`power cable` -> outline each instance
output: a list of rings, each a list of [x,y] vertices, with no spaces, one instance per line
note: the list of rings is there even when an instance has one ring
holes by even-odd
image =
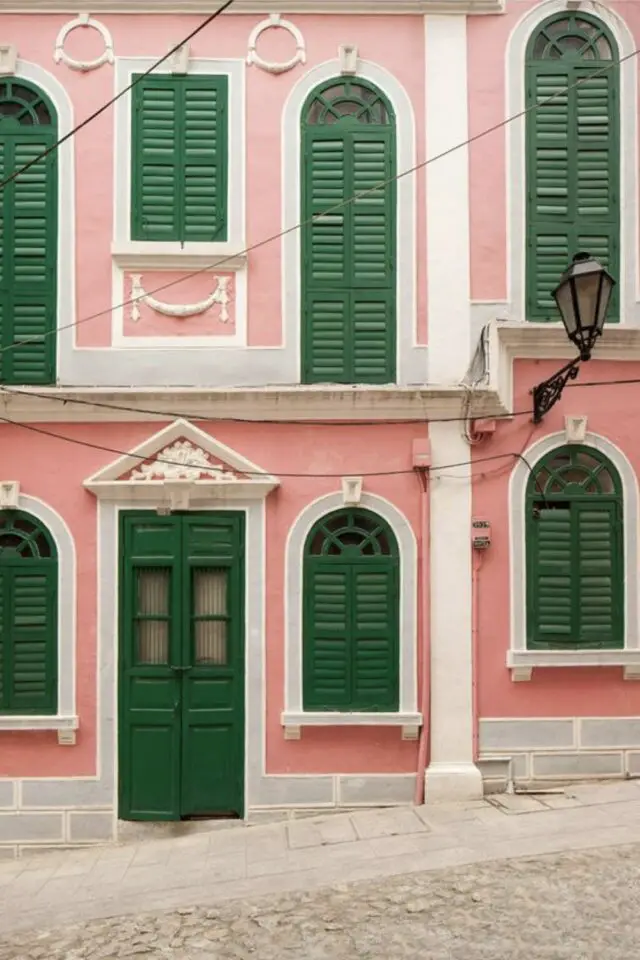
[[[61,138],[32,159],[5,179],[0,182],[0,191],[6,186],[34,165],[58,149],[94,120],[103,114],[121,98],[156,69],[176,53],[232,5],[235,0],[225,0],[217,10],[209,16],[186,37],[173,47],[161,58],[145,71],[134,78],[132,82]]]
[[[184,467],[184,464],[167,458],[145,454],[137,454],[131,451],[126,451],[46,430],[27,423],[12,420],[0,415],[0,422],[26,430],[40,435],[70,443],[79,446],[124,457],[133,457],[143,462],[151,460],[162,463]],[[442,465],[438,467],[430,467],[428,472],[459,468],[510,457],[520,458],[521,454],[517,452],[509,452],[461,462]],[[287,479],[336,479],[344,476],[344,471],[336,473],[315,473],[295,474],[278,472],[277,477]],[[376,477],[410,475],[414,473],[414,468],[410,469],[362,472],[357,475],[364,477]],[[243,475],[263,477],[263,473],[255,471],[242,471]]]
[[[598,70],[577,80],[565,87],[561,88],[549,97],[526,107],[520,111],[439,153],[416,164],[410,168],[382,181],[339,202],[319,213],[257,242],[236,253],[224,257],[214,262],[184,274],[180,277],[157,287],[138,296],[126,299],[120,303],[88,316],[55,328],[40,335],[23,338],[19,341],[1,348],[0,355],[30,342],[41,342],[43,337],[54,336],[60,331],[72,328],[110,314],[118,310],[168,289],[196,276],[218,269],[239,256],[245,256],[252,252],[322,219],[351,204],[440,160],[476,142],[534,111],[551,103],[573,88],[591,80],[638,55],[640,48],[636,49],[618,60],[614,60]],[[218,16],[233,0],[230,0],[218,11]]]

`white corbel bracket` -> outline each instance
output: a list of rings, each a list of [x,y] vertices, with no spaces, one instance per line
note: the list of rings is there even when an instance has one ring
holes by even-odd
[[[18,481],[0,481],[0,509],[17,509],[19,505],[20,485]]]
[[[80,13],[78,17],[64,25],[57,36],[54,55],[54,61],[58,63],[63,62],[71,69],[86,72],[96,69],[106,63],[114,64],[113,42],[110,32],[103,23],[91,17],[90,13]],[[90,27],[98,31],[104,40],[105,48],[100,56],[92,60],[78,60],[69,56],[64,49],[64,45],[69,33],[80,27]]]
[[[256,25],[249,37],[249,51],[247,57],[247,65],[254,64],[264,71],[274,74],[280,74],[290,70],[300,63],[306,63],[306,53],[304,37],[301,32],[291,21],[282,19],[279,14],[271,14],[268,18]],[[262,58],[257,52],[257,42],[262,33],[271,28],[282,28],[291,34],[296,44],[295,55],[288,60],[281,62],[268,61]]]

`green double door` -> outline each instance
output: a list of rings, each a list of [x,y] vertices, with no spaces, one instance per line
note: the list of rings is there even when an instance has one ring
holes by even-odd
[[[119,798],[121,818],[132,820],[172,820],[211,816],[242,816],[244,812],[244,514],[234,512],[174,514],[167,516],[146,512],[123,514],[121,524],[121,588],[119,751]]]

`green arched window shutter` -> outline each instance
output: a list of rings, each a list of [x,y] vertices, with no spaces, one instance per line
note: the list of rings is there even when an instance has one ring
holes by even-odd
[[[527,54],[526,75],[527,108],[542,104],[527,114],[527,319],[538,321],[559,319],[551,293],[575,253],[585,251],[598,258],[616,278],[619,272],[620,217],[619,82],[618,51],[612,38],[600,20],[583,13],[566,12],[546,20],[530,40]],[[608,319],[617,318],[618,300],[615,292]]]
[[[624,645],[624,614],[623,499],[621,481],[615,468],[601,453],[587,446],[572,445],[553,451],[537,464],[528,484],[526,510],[527,574],[527,645],[529,649],[618,648]]]
[[[307,101],[302,114],[302,220],[306,223],[302,231],[302,378],[304,382],[367,383],[395,382],[396,374],[396,185],[394,179],[396,168],[395,120],[391,107],[377,89],[359,79],[335,78],[315,90]],[[371,191],[310,223],[306,222],[356,195]],[[386,186],[371,190],[384,181]]]
[[[58,566],[56,549],[50,534],[35,518],[17,511],[0,512],[0,712],[7,714],[55,714],[57,707],[57,589]]]
[[[343,510],[327,516],[315,525],[307,539],[304,562],[303,668],[303,698],[305,710],[328,711],[396,711],[399,705],[399,560],[397,543],[388,525],[376,515],[364,510]]]
[[[138,81],[132,92],[132,164],[131,232],[133,240],[166,241],[225,241],[227,237],[227,115],[228,81],[226,76],[173,76],[147,77]]]
[[[0,382],[11,384],[50,384],[55,382],[55,337],[52,333],[56,328],[57,212],[57,158],[55,150],[4,186],[0,200]],[[0,81],[0,177],[3,181],[56,143],[57,123],[53,107],[38,89],[22,80],[7,78]]]

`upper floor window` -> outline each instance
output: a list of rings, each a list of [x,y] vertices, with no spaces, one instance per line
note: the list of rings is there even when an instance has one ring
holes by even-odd
[[[148,77],[137,83],[133,90],[133,98],[131,235],[133,240],[221,242],[227,240],[228,120],[227,112],[228,80],[227,76],[175,76]]]
[[[390,105],[379,89],[359,78],[336,78],[322,84],[309,95],[302,113],[302,243],[302,382],[367,383],[394,383],[396,376],[396,183],[396,151],[395,118]],[[359,199],[350,199],[361,192],[367,193]],[[308,222],[328,210],[326,216]]]
[[[580,12],[564,12],[546,20],[531,38],[527,49],[526,80],[527,108],[542,104],[527,113],[527,318],[538,321],[559,319],[551,293],[575,253],[587,252],[598,258],[616,278],[619,272],[620,219],[619,84],[618,50],[607,29],[598,19]],[[615,320],[620,306],[615,294],[608,317]]]
[[[56,714],[57,703],[57,588],[58,564],[56,548],[48,530],[32,516],[18,511],[0,512],[0,713],[17,714]]]
[[[3,187],[0,197],[0,382],[8,384],[49,384],[55,382],[56,277],[57,263],[57,153],[53,151]],[[57,118],[52,105],[37,87],[20,79],[4,78],[0,83],[0,180],[4,180],[52,147],[57,141]]]
[[[537,464],[528,482],[526,510],[527,582],[527,648],[532,649],[601,649],[622,647],[624,643],[624,553],[622,533],[623,503],[621,479],[613,464],[596,449],[587,446],[571,445],[552,451]]]
[[[393,532],[382,518],[367,510],[340,510],[321,519],[312,529],[307,539],[304,558],[303,693],[304,709],[310,711],[398,711],[399,701],[399,552]]]

